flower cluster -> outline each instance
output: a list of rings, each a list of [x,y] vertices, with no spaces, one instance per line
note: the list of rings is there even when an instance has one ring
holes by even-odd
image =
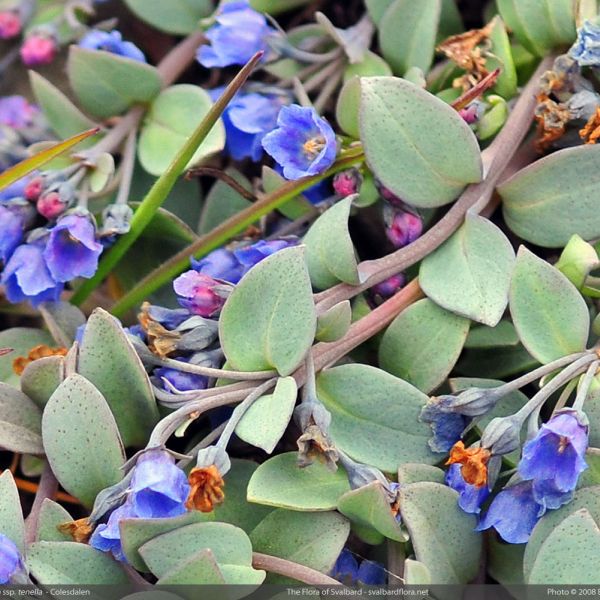
[[[134,468],[125,502],[111,513],[107,523],[100,524],[95,530],[90,539],[91,546],[104,552],[111,552],[117,560],[125,562],[126,558],[121,543],[120,522],[125,519],[143,518],[148,519],[176,517],[186,512],[185,504],[190,492],[190,486],[184,472],[176,466],[174,458],[165,450],[148,450],[140,455]]]

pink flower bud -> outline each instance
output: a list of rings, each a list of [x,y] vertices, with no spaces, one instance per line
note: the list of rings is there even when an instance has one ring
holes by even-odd
[[[23,63],[28,67],[50,64],[55,58],[57,50],[56,42],[52,38],[40,35],[31,35],[26,39],[21,47],[20,52]]]
[[[24,190],[24,194],[26,199],[33,202],[37,201],[40,196],[42,192],[43,186],[44,181],[42,177],[38,176],[31,179],[27,184]]]
[[[343,198],[358,193],[361,183],[362,177],[357,169],[350,169],[336,174],[333,180],[333,187],[336,194]]]
[[[40,214],[49,220],[54,220],[66,210],[67,204],[60,196],[58,192],[52,191],[40,197],[37,201],[37,209]]]
[[[459,110],[459,114],[467,124],[471,124],[475,123],[478,119],[478,108],[476,104],[471,104],[466,107]]]
[[[22,24],[18,13],[14,11],[2,11],[0,14],[0,39],[7,40],[16,37],[21,32]]]
[[[232,288],[216,280],[209,276],[199,273],[194,270],[190,270],[177,278],[173,283],[174,292],[178,295],[178,300],[181,306],[188,309],[191,313],[205,317],[215,316],[220,310],[225,302],[227,293]]]
[[[409,244],[415,240],[421,235],[423,227],[421,218],[417,215],[404,210],[398,210],[394,216],[391,224],[386,230],[387,237],[396,248],[401,248]]]

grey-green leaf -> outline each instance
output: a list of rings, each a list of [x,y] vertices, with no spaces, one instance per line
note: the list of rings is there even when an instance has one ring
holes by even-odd
[[[420,482],[400,488],[400,508],[403,521],[409,531],[417,560],[423,563],[431,574],[431,583],[438,584],[466,583],[473,579],[479,568],[479,561],[482,545],[482,535],[474,531],[477,521],[475,516],[464,512],[457,505],[458,493],[446,486],[430,482]]]
[[[75,374],[67,378],[56,390],[46,405],[42,420],[42,430],[46,454],[54,473],[61,484],[67,491],[77,497],[86,506],[91,506],[100,491],[120,481],[123,475],[121,468],[125,459],[123,447],[114,418],[102,394],[85,377]]]
[[[412,205],[426,208],[440,206],[453,201],[467,184],[481,181],[482,167],[479,147],[473,132],[453,108],[428,92],[402,79],[390,77],[373,77],[362,79],[360,119],[361,138],[369,166],[382,183],[399,197]]]
[[[24,393],[7,384],[0,383],[0,447],[6,450],[19,453],[34,454],[43,454],[44,450],[41,434],[41,410]]]
[[[39,308],[45,323],[57,344],[69,348],[76,338],[78,328],[86,322],[86,318],[82,311],[77,307],[67,302],[60,301],[42,303]]]
[[[24,521],[21,508],[19,493],[12,474],[9,470],[5,470],[0,476],[0,533],[7,537],[23,552],[25,548],[25,544]]]
[[[279,251],[259,263],[245,275],[226,301],[219,320],[220,340],[229,364],[235,369],[243,371],[254,371],[274,368],[283,376],[289,375],[300,363],[311,346],[316,330],[316,314],[310,282],[304,259],[304,247],[293,247]]]
[[[109,555],[86,545],[73,542],[60,542],[40,541],[29,545],[26,562],[31,573],[39,584],[79,585],[105,585],[126,584],[130,581],[122,566]]]
[[[427,393],[436,388],[448,375],[459,357],[469,330],[469,320],[451,313],[435,304],[431,299],[421,299],[400,313],[388,328],[383,336],[379,349],[379,363],[382,368]]]
[[[421,0],[416,3],[410,0],[395,0],[384,13],[379,26],[379,39],[383,56],[397,74],[402,76],[410,67],[418,67],[424,72],[428,71],[433,60],[437,29],[439,24],[441,11],[441,0]]]
[[[158,419],[158,411],[148,376],[137,354],[118,321],[103,309],[97,308],[90,317],[84,332],[78,362],[78,372],[94,384],[102,394],[110,406],[126,446],[138,446],[145,443],[151,430]]]
[[[62,533],[58,528],[59,525],[72,521],[72,517],[64,507],[46,497],[42,504],[38,519],[36,537],[35,541],[72,541],[72,537],[67,533]]]
[[[28,352],[35,346],[42,345],[53,346],[54,343],[51,335],[47,332],[40,329],[20,327],[16,328],[11,328],[0,332],[0,348],[10,348],[14,351],[0,357],[0,381],[16,385],[19,385],[19,377],[13,370],[13,363],[14,359],[20,356],[27,356]]]
[[[502,231],[487,219],[477,215],[467,214],[463,225],[443,244],[422,261],[419,276],[419,283],[426,295],[445,309],[483,324],[493,327],[498,324],[507,306],[510,281],[515,260],[515,255],[511,244]]]
[[[285,432],[293,412],[297,396],[297,386],[294,377],[279,378],[272,394],[263,396],[254,402],[244,415],[236,427],[235,432],[242,440],[271,454]]]
[[[600,237],[600,221],[597,217],[597,189],[600,184],[600,171],[597,167],[600,160],[600,147],[595,145],[581,145],[576,147],[558,151],[535,162],[517,173],[498,188],[503,201],[503,214],[506,222],[512,231],[520,237],[539,246],[555,248],[565,246],[573,234],[577,234],[587,241]]]
[[[160,585],[222,585],[226,583],[211,550],[207,548],[195,553],[185,559],[162,576],[157,583]],[[184,593],[181,597],[185,597]]]
[[[170,0],[167,4],[162,0],[125,0],[130,10],[140,18],[159,30],[174,34],[185,35],[195,31],[199,20],[209,15],[213,10],[213,0]]]
[[[326,511],[335,509],[340,496],[350,489],[346,474],[342,468],[333,473],[324,465],[317,461],[308,467],[299,468],[297,452],[288,452],[276,456],[268,460],[258,467],[252,476],[248,484],[247,495],[249,501],[270,506],[274,506],[299,511]]]
[[[43,408],[52,394],[64,379],[65,371],[65,359],[61,356],[50,356],[38,359],[28,364],[21,376],[21,389],[38,407]]]
[[[510,309],[513,321],[522,343],[532,356],[541,362],[546,363],[565,355],[584,350],[587,342],[590,323],[589,313],[584,300],[570,281],[554,267],[538,257],[522,246],[519,250],[510,290]]]
[[[350,327],[352,319],[352,310],[350,301],[346,300],[336,304],[323,313],[318,316],[317,324],[316,339],[323,342],[332,342],[338,340],[344,336]]]
[[[325,289],[342,281],[353,285],[359,283],[356,257],[354,248],[348,229],[348,221],[353,200],[357,196],[349,196],[333,205],[314,222],[303,240],[306,247],[306,260],[311,281],[316,289]]]
[[[381,370],[362,364],[348,364],[322,371],[317,380],[318,397],[332,415],[330,432],[335,444],[354,459],[391,473],[396,472],[399,465],[405,462],[420,462],[433,465],[438,459],[430,450],[427,443],[430,433],[429,427],[417,420],[422,407],[427,401],[427,396],[408,383]]]

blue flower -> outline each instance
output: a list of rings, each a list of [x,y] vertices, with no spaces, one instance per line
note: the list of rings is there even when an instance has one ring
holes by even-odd
[[[208,378],[204,376],[181,371],[177,369],[163,367],[154,370],[153,374],[161,380],[162,386],[166,391],[172,391],[171,386],[180,391],[187,391],[201,389],[205,389],[208,384]],[[190,362],[186,357],[180,357],[176,359],[183,362]]]
[[[268,51],[267,37],[275,31],[268,25],[265,16],[251,8],[248,2],[245,0],[228,2],[222,5],[217,14],[215,24],[206,31],[206,38],[211,42],[210,46],[202,45],[197,53],[197,61],[206,68],[217,67],[226,67],[232,65],[245,65],[258,51]]]
[[[185,321],[191,317],[190,312],[186,309],[171,309],[155,305],[148,305],[147,310],[148,310],[148,314],[152,320],[156,321],[168,329],[171,330],[175,329]]]
[[[259,161],[263,154],[262,140],[265,135],[275,129],[277,122],[277,117],[283,103],[283,98],[279,96],[239,92],[228,105],[222,116],[226,131],[226,142],[225,151],[235,160],[242,160],[248,158],[255,162]],[[225,87],[220,87],[210,91],[211,98],[215,101],[223,91]]]
[[[245,273],[254,266],[266,258],[282,249],[294,246],[298,243],[297,240],[271,240],[269,241],[262,240],[252,245],[238,247],[233,252],[237,259],[244,268]]]
[[[97,269],[99,257],[103,249],[102,245],[95,238],[95,227],[88,217],[80,215],[72,214],[60,219],[55,226],[51,229],[44,255],[49,270],[56,281],[64,282],[69,281],[77,277],[92,277]]]
[[[17,212],[12,211],[7,207],[0,205],[0,223],[2,223],[0,230],[0,258],[5,264],[12,254],[23,238],[23,229],[24,223],[23,216]]]
[[[282,107],[277,120],[278,128],[266,135],[263,139],[263,147],[283,169],[284,177],[293,180],[322,173],[330,167],[335,160],[337,152],[337,144],[334,131],[325,119],[319,116],[313,108],[292,105]]]
[[[88,32],[79,42],[79,47],[92,50],[101,50],[137,61],[142,62],[146,62],[145,54],[132,42],[123,41],[121,32],[114,30],[109,32],[93,29]]]
[[[568,52],[569,56],[577,62],[581,66],[600,66],[600,25],[598,25],[586,20],[581,28],[577,31],[577,38],[575,42]]]
[[[12,184],[0,190],[0,201],[4,201],[11,200],[17,198],[23,198],[25,194],[25,189],[29,182],[29,178],[25,177],[18,180]]]
[[[200,273],[216,279],[220,279],[235,284],[240,280],[244,272],[244,268],[231,251],[224,248],[220,248],[213,251],[201,259],[197,260],[192,258],[191,263],[192,268]]]
[[[49,270],[43,256],[43,245],[36,243],[19,245],[6,264],[0,281],[5,287],[6,295],[9,301],[13,303],[29,300],[34,307],[44,301],[58,301],[64,284],[56,282]]]
[[[457,464],[452,464],[446,473],[445,480],[447,485],[459,493],[458,503],[460,508],[465,512],[475,514],[479,514],[481,505],[488,497],[490,493],[487,485],[479,487],[466,483],[461,472],[461,465]]]
[[[570,494],[575,488],[580,474],[588,467],[584,457],[588,446],[588,428],[580,422],[576,412],[567,409],[559,412],[540,428],[536,436],[525,444],[518,470],[523,479],[533,480],[533,490],[537,500],[550,508],[556,508],[570,500]]]
[[[138,517],[147,518],[157,518],[174,517],[186,513],[185,502],[191,490],[185,473],[175,465],[175,461],[172,455],[163,450],[150,450],[142,454],[138,460],[134,470],[131,482],[131,494],[129,499]]]
[[[523,481],[501,491],[494,499],[475,530],[482,531],[493,526],[503,539],[508,542],[518,544],[527,542],[534,527],[545,512],[545,508],[536,502],[533,493],[533,487],[531,481]]]
[[[348,585],[355,585],[361,583],[365,585],[384,585],[386,581],[386,575],[385,570],[382,565],[374,561],[362,560],[360,566],[354,555],[348,549],[344,548],[340,554],[331,572],[331,576],[341,582]]]
[[[23,568],[22,563],[21,556],[17,546],[13,543],[11,539],[0,533],[0,584],[6,584],[11,583],[11,580],[14,575]]]
[[[17,95],[0,97],[0,124],[8,126],[18,130],[26,127],[32,124],[36,115],[38,114],[38,108],[34,105],[30,104],[24,97]]]
[[[93,533],[89,541],[90,546],[104,552],[110,552],[115,558],[121,562],[126,562],[126,558],[121,544],[120,531],[119,525],[122,519],[134,518],[138,517],[132,504],[127,502],[112,512],[106,524],[100,524]]]
[[[428,443],[431,449],[435,452],[448,452],[461,438],[463,432],[470,422],[469,418],[459,413],[444,412],[441,404],[434,399],[426,404],[421,411],[419,420],[429,424],[433,432],[433,436]]]

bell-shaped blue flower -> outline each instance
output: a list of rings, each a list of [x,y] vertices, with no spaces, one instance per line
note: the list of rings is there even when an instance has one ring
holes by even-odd
[[[534,527],[545,512],[545,508],[536,501],[533,494],[533,487],[531,481],[523,481],[501,491],[494,499],[475,530],[482,531],[491,527],[495,528],[502,538],[509,543],[521,544],[528,541]]]
[[[146,62],[146,58],[144,54],[136,45],[131,42],[123,41],[120,31],[114,30],[110,32],[94,29],[87,32],[79,42],[79,47],[94,50],[101,50],[137,61],[142,62]]]
[[[232,65],[245,65],[258,51],[268,51],[267,37],[275,31],[268,25],[265,15],[251,8],[247,0],[237,0],[223,3],[216,16],[216,23],[205,32],[206,38],[211,42],[211,46],[205,45],[201,46],[197,53],[197,61],[206,68],[219,67],[226,67]]]
[[[12,582],[11,580],[23,567],[20,553],[17,547],[11,539],[0,533],[0,584],[8,584]]]
[[[536,436],[525,444],[518,468],[519,473],[523,479],[533,480],[534,493],[541,502],[548,496],[549,507],[556,508],[561,505],[554,506],[559,500],[558,496],[563,495],[575,489],[580,474],[588,467],[584,457],[588,446],[588,427],[581,423],[575,411],[567,409],[559,412],[546,423],[542,425]]]
[[[75,214],[70,214],[60,219],[50,231],[49,238],[44,252],[44,256],[49,270],[56,281],[64,282],[69,281],[77,277],[92,277],[97,269],[99,257],[104,247],[96,239],[94,226],[90,219],[86,216]]]
[[[89,541],[90,546],[104,552],[110,552],[115,558],[121,562],[126,562],[126,560],[121,543],[121,536],[119,527],[121,520],[138,517],[132,503],[126,502],[111,513],[107,523],[98,525],[91,537]]]
[[[0,260],[6,263],[23,238],[23,230],[24,222],[22,214],[11,210],[4,206],[0,205],[0,222],[2,225],[0,228]]]
[[[331,576],[341,582],[348,585],[355,585],[359,584],[368,585],[384,585],[386,582],[386,574],[385,570],[381,564],[376,562],[365,559],[359,564],[354,554],[345,547],[340,554],[331,572]]]
[[[326,120],[318,115],[314,108],[291,105],[283,107],[279,113],[277,121],[278,127],[264,137],[262,143],[265,150],[283,169],[284,178],[294,180],[322,173],[330,167],[335,160],[337,152],[337,144],[334,131]]]
[[[171,391],[173,387],[179,391],[188,391],[202,389],[206,389],[208,382],[208,378],[201,375],[190,373],[167,367],[162,367],[154,370],[153,375],[159,378],[163,388],[167,391]],[[182,357],[176,358],[181,362],[189,362],[189,359]]]
[[[16,248],[4,268],[0,281],[5,287],[6,296],[10,302],[15,303],[27,300],[35,307],[41,302],[58,300],[63,289],[63,284],[58,282],[54,279],[47,266],[44,257],[43,245],[39,243],[22,244]]]
[[[282,249],[296,245],[299,241],[295,240],[263,240],[251,245],[238,247],[233,252],[237,259],[244,268],[244,273],[266,258]]]
[[[206,275],[214,279],[220,279],[234,284],[238,282],[244,273],[244,267],[238,260],[232,251],[224,248],[220,248],[213,251],[201,259],[197,260],[192,258],[191,263],[193,269],[201,274]]]
[[[463,432],[470,422],[469,418],[459,413],[445,412],[442,411],[438,402],[430,401],[423,408],[419,416],[419,420],[430,425],[433,435],[428,442],[431,449],[435,452],[448,452],[461,438]]]
[[[475,514],[479,514],[481,510],[481,504],[488,498],[490,493],[487,485],[479,487],[465,482],[461,472],[461,465],[456,463],[451,465],[446,473],[445,481],[448,486],[459,493],[458,504],[461,509],[465,512]]]
[[[138,460],[132,475],[130,501],[138,517],[151,518],[173,517],[186,513],[185,502],[191,490],[185,473],[175,465],[175,460],[169,453],[163,450],[150,450],[142,454]]]
[[[581,28],[577,31],[577,38],[575,42],[568,52],[569,56],[577,62],[581,66],[600,66],[600,25],[594,23],[590,21],[586,20]]]

